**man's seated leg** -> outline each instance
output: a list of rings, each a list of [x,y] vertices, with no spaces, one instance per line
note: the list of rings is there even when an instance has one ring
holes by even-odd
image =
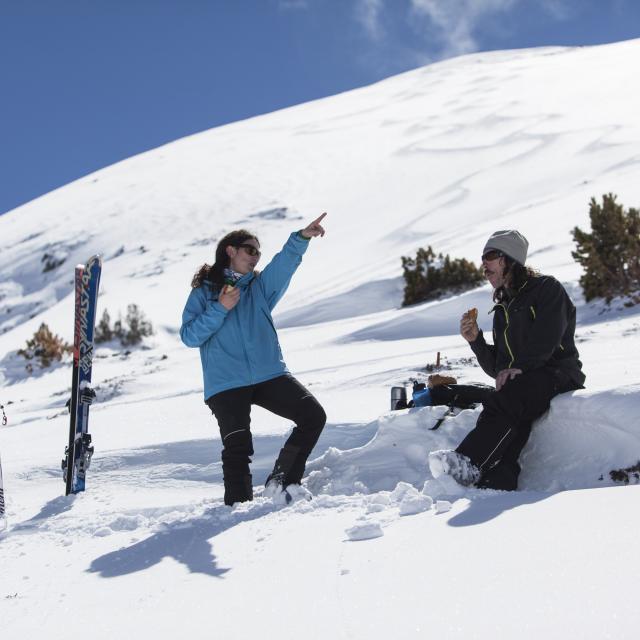
[[[508,491],[513,491],[517,489],[518,485],[518,480],[521,470],[519,463],[519,456],[527,441],[531,430],[531,422],[527,425],[522,424],[519,429],[516,436],[505,451],[500,461],[493,467],[485,472],[480,480],[477,484],[478,488],[483,488]]]
[[[505,468],[494,473],[487,482],[492,484],[491,488],[505,488],[517,483],[517,478],[519,473],[518,458],[529,437],[532,422],[548,409],[549,403],[554,393],[554,382],[552,376],[544,370],[535,370],[518,376],[510,381],[500,390],[487,398],[475,428],[468,434],[455,451],[468,457],[484,476],[504,460]],[[509,481],[505,480],[503,476],[509,476]],[[495,475],[496,481],[490,480]],[[493,485],[499,483],[500,487]]]
[[[476,486],[479,488],[509,491],[515,491],[518,487],[518,478],[521,470],[518,462],[506,461],[502,461],[484,474]]]

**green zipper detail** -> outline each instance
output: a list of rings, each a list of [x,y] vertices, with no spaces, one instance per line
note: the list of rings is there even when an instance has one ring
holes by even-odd
[[[508,310],[518,294],[525,288],[528,283],[528,280],[522,284],[515,296],[511,299],[506,307],[501,303],[494,306],[494,310],[497,307],[502,307],[504,311],[506,320],[506,325],[503,333],[506,347],[511,358],[508,368],[512,368],[511,367],[515,360],[515,357],[513,353],[508,340],[507,331],[509,327],[509,317]],[[532,311],[535,319],[535,312],[531,306]]]
[[[509,354],[511,358],[508,368],[511,368],[511,366],[515,360],[515,357],[512,351],[508,340],[507,331],[509,327],[509,319],[508,308],[513,300],[512,299],[507,307],[502,304],[495,305],[503,308],[505,314],[506,324],[503,334],[506,346]]]
[[[535,310],[532,305],[531,307],[530,305],[530,309],[534,320],[536,319],[536,315]]]

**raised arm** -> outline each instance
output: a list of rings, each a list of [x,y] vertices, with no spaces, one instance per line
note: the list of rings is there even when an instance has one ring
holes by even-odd
[[[270,310],[274,308],[286,291],[294,274],[302,260],[303,255],[307,249],[311,238],[324,235],[325,231],[320,223],[327,214],[325,212],[303,229],[292,234],[287,241],[281,251],[277,253],[261,273],[259,279],[264,291]]]

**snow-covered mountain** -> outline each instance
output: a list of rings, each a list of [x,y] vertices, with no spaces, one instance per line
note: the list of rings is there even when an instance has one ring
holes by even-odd
[[[66,637],[69,615],[95,638],[175,636],[241,638],[516,637],[631,637],[640,620],[633,595],[640,557],[636,540],[638,487],[615,487],[607,472],[640,459],[640,361],[637,357],[640,310],[584,304],[570,231],[576,225],[588,228],[588,199],[613,191],[627,207],[640,203],[640,89],[637,82],[640,40],[589,48],[551,48],[476,54],[424,67],[367,87],[191,136],[94,173],[0,217],[0,399],[10,419],[0,436],[10,528],[0,539],[0,637]],[[425,462],[428,450],[454,445],[473,425],[478,411],[463,411],[436,432],[428,432],[442,407],[387,414],[389,386],[422,377],[439,350],[458,379],[487,381],[457,330],[461,311],[477,305],[485,328],[490,327],[488,286],[443,300],[402,309],[401,257],[423,246],[477,262],[488,234],[499,228],[518,228],[530,241],[530,263],[564,281],[578,307],[578,341],[588,389],[556,399],[523,453],[522,491],[512,494],[461,490],[432,480]],[[177,334],[191,276],[200,264],[212,261],[217,240],[232,228],[247,227],[259,235],[265,264],[289,235],[326,209],[326,237],[314,240],[276,314],[288,367],[319,397],[330,419],[307,471],[314,501],[282,509],[265,498],[231,509],[223,506],[217,426],[203,403],[198,353],[183,346]],[[95,252],[105,256],[99,314],[107,308],[113,318],[136,302],[154,325],[157,333],[130,354],[113,343],[98,350],[93,372],[99,400],[92,409],[91,426],[96,449],[85,494],[65,499],[59,466],[67,434],[66,402],[71,378],[69,362],[28,375],[16,352],[42,322],[71,341],[73,266]],[[262,482],[290,424],[256,408],[253,414],[255,483]]]

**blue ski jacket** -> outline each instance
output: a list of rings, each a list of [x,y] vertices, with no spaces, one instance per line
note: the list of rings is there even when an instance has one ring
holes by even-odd
[[[205,400],[218,393],[229,389],[256,384],[288,373],[282,354],[271,313],[288,288],[291,279],[300,263],[309,243],[299,232],[293,232],[282,249],[261,272],[251,272],[242,276],[235,286],[240,288],[240,299],[236,306],[229,311],[218,301],[218,293],[207,283],[191,291],[183,311],[180,335],[185,346],[199,348],[203,373]]]

